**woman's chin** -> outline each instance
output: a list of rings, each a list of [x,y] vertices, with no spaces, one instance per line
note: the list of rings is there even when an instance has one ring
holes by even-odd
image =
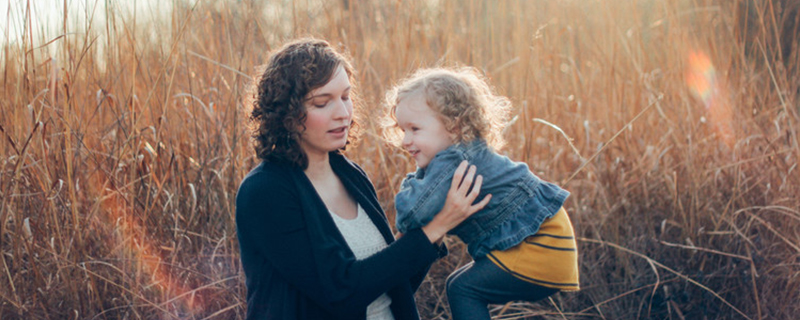
[[[345,134],[342,138],[338,139],[337,138],[336,147],[337,145],[336,150],[341,149],[345,147],[347,143],[347,135]]]
[[[332,144],[331,148],[330,149],[331,152],[334,151],[340,150],[344,148],[345,148],[346,144],[346,139],[344,142],[340,143]]]

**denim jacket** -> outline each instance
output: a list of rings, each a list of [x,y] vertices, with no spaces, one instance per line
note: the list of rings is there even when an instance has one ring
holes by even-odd
[[[397,230],[403,232],[426,225],[443,208],[454,172],[462,161],[466,160],[477,168],[477,173],[483,176],[481,191],[476,201],[480,200],[488,194],[492,194],[492,198],[486,207],[473,215],[451,231],[467,244],[470,255],[474,257],[481,257],[494,250],[505,250],[518,244],[527,237],[536,233],[544,220],[553,216],[562,206],[568,196],[569,192],[549,182],[542,180],[531,172],[526,164],[512,161],[508,158],[491,151],[484,140],[475,140],[470,142],[455,144],[438,153],[426,168],[418,168],[416,172],[409,173],[401,184],[401,189],[395,198]]]

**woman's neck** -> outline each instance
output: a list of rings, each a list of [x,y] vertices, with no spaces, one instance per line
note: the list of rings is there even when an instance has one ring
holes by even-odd
[[[329,156],[328,152],[323,154],[317,154],[313,155],[308,153],[308,167],[304,171],[311,180],[315,180],[315,178],[319,178],[324,177],[333,172],[329,160]]]

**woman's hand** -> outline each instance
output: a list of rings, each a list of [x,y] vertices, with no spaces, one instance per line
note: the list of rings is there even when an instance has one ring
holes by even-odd
[[[491,194],[488,195],[478,203],[472,204],[479,194],[482,182],[482,176],[475,177],[476,167],[473,165],[469,167],[467,161],[463,161],[454,173],[450,189],[447,196],[444,206],[440,212],[436,214],[432,221],[422,228],[423,232],[428,236],[429,240],[433,243],[440,241],[447,232],[454,228],[473,214],[486,206],[489,202],[491,198]]]

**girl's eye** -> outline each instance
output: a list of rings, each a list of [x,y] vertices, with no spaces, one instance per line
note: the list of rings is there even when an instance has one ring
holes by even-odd
[[[412,127],[411,130],[413,131],[417,131],[420,129],[416,127]]]
[[[342,99],[344,101],[346,101],[350,100],[349,94],[348,96],[343,96]]]

